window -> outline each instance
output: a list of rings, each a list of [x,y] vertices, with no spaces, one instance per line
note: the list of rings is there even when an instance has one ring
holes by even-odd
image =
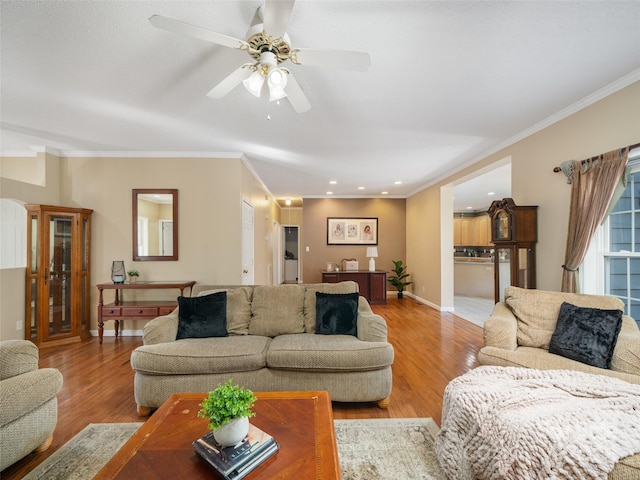
[[[640,148],[630,152],[628,164],[629,170],[626,189],[597,233],[581,269],[581,282],[585,293],[605,294],[619,297],[625,304],[625,314],[634,318],[640,326]]]
[[[27,212],[23,205],[15,201],[7,199],[0,199],[0,269],[5,269],[22,268],[26,267],[26,259],[27,243],[26,237],[27,227]]]

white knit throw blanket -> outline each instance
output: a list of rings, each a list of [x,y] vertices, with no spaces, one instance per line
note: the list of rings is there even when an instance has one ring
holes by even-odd
[[[635,385],[610,377],[566,370],[553,370],[545,371],[521,368],[484,366],[477,368],[450,382],[445,391],[441,429],[436,440],[436,452],[441,466],[450,480],[477,479],[605,479],[618,460],[640,451],[640,385]]]

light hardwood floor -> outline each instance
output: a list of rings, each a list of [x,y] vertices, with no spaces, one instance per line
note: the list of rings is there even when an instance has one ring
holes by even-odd
[[[388,325],[388,337],[395,350],[393,369],[393,389],[389,409],[380,409],[374,404],[346,404],[334,402],[333,410],[335,419],[356,418],[388,418],[431,417],[440,425],[444,388],[450,380],[477,366],[476,354],[482,345],[482,328],[449,313],[441,313],[410,298],[400,300],[390,297],[387,305],[372,306],[373,310],[385,318]],[[90,423],[108,423],[145,421],[137,415],[133,392],[133,375],[129,362],[131,351],[142,343],[140,337],[127,337],[123,338],[105,337],[102,346],[95,337],[85,342],[40,350],[40,367],[57,367],[64,375],[64,386],[59,395],[59,418],[51,447],[43,453],[30,455],[2,472],[1,479],[8,480],[21,478]]]

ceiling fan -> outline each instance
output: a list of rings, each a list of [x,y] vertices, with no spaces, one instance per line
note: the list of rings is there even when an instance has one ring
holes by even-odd
[[[268,88],[270,102],[287,97],[295,112],[302,113],[308,111],[311,107],[310,103],[297,82],[289,70],[278,65],[288,60],[297,65],[326,66],[366,72],[370,65],[369,53],[337,50],[321,50],[301,48],[292,48],[286,30],[295,0],[265,0],[265,6],[258,8],[258,18],[263,22],[252,25],[247,33],[247,40],[241,40],[177,20],[154,14],[149,20],[154,27],[197,38],[220,45],[246,51],[253,58],[252,62],[243,64],[206,94],[212,98],[222,98],[241,83],[256,97],[260,97],[265,83]]]

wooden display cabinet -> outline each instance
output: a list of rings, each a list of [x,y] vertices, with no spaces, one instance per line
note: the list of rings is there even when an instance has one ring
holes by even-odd
[[[27,212],[27,246],[25,338],[32,341],[40,347],[51,346],[75,342],[91,336],[89,330],[90,308],[90,246],[92,210],[44,205],[25,205]]]
[[[488,211],[491,221],[491,234],[494,247],[495,302],[504,301],[504,291],[507,286],[515,286],[523,288],[536,288],[536,254],[537,232],[537,206],[517,206],[511,197],[493,202]]]

